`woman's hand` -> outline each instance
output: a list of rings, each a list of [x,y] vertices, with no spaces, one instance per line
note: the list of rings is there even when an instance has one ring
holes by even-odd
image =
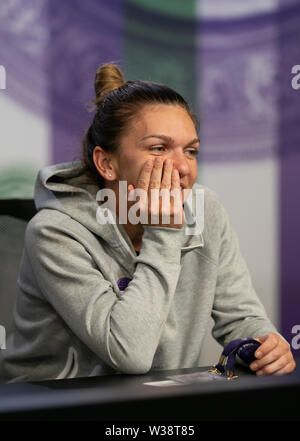
[[[255,371],[257,376],[264,375],[281,375],[289,373],[295,369],[296,365],[295,361],[291,352],[289,344],[285,341],[276,333],[270,333],[255,339],[261,343],[261,345],[255,352],[255,356],[257,359],[250,364],[250,368]]]
[[[157,158],[154,160],[147,160],[140,173],[137,182],[137,187],[134,189],[133,185],[129,185],[128,187],[130,200],[135,200],[135,196],[141,196],[138,205],[143,225],[154,225],[181,229],[185,221],[179,174],[178,170],[173,167],[173,161],[170,159],[162,160],[162,158]],[[136,195],[130,195],[133,190]],[[162,189],[162,196],[158,195]]]

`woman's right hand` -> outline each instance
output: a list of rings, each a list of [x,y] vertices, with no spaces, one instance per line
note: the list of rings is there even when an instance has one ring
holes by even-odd
[[[129,195],[133,190],[135,193],[138,188],[144,191],[138,192],[129,198],[135,201],[136,195],[140,197],[138,203],[142,225],[150,225],[181,229],[184,224],[185,220],[179,172],[176,168],[173,168],[173,161],[169,158],[164,161],[161,157],[154,160],[147,160],[143,166],[139,175],[136,188],[132,185],[128,186]],[[162,189],[163,191],[161,197],[159,194]],[[167,216],[169,212],[169,222]]]

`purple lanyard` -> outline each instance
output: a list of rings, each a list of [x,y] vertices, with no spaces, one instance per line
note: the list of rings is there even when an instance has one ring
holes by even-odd
[[[256,359],[255,358],[254,354],[257,349],[261,344],[260,342],[251,338],[243,338],[234,340],[227,344],[222,353],[219,360],[218,364],[212,367],[209,371],[221,375],[226,371],[227,379],[233,379],[238,377],[234,375],[235,358],[237,354],[245,363],[249,364]]]

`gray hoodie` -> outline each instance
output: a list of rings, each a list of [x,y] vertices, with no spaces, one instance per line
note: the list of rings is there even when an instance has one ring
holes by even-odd
[[[240,252],[237,237],[229,221],[227,214],[214,191],[195,183],[191,194],[195,195],[195,187],[204,189],[204,228],[202,233],[186,234],[186,223],[181,230],[156,226],[145,226],[142,247],[138,256],[121,223],[101,225],[96,216],[99,205],[95,197],[99,188],[87,181],[81,161],[46,166],[38,174],[35,187],[35,202],[38,212],[27,225],[18,283],[18,294],[14,313],[15,331],[8,339],[6,350],[0,351],[0,377],[2,382],[68,378],[116,373],[140,374],[155,370],[198,367],[202,343],[210,315],[214,318],[213,336],[223,346],[233,339],[244,337],[258,337],[270,332],[276,332],[253,288],[246,264]]]

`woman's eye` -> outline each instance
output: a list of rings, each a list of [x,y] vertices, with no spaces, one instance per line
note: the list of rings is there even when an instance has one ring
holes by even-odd
[[[197,156],[199,152],[200,151],[193,149],[189,149],[191,150],[186,150],[186,152],[188,152],[193,156]],[[156,146],[154,147],[150,147],[150,150],[153,151],[157,150],[158,149],[165,149],[165,147],[163,146]]]
[[[158,146],[150,148],[152,150],[159,149],[163,149],[166,147],[162,146]]]
[[[188,152],[194,156],[197,156],[199,152],[198,150],[192,150],[194,149],[190,150],[187,150]]]

